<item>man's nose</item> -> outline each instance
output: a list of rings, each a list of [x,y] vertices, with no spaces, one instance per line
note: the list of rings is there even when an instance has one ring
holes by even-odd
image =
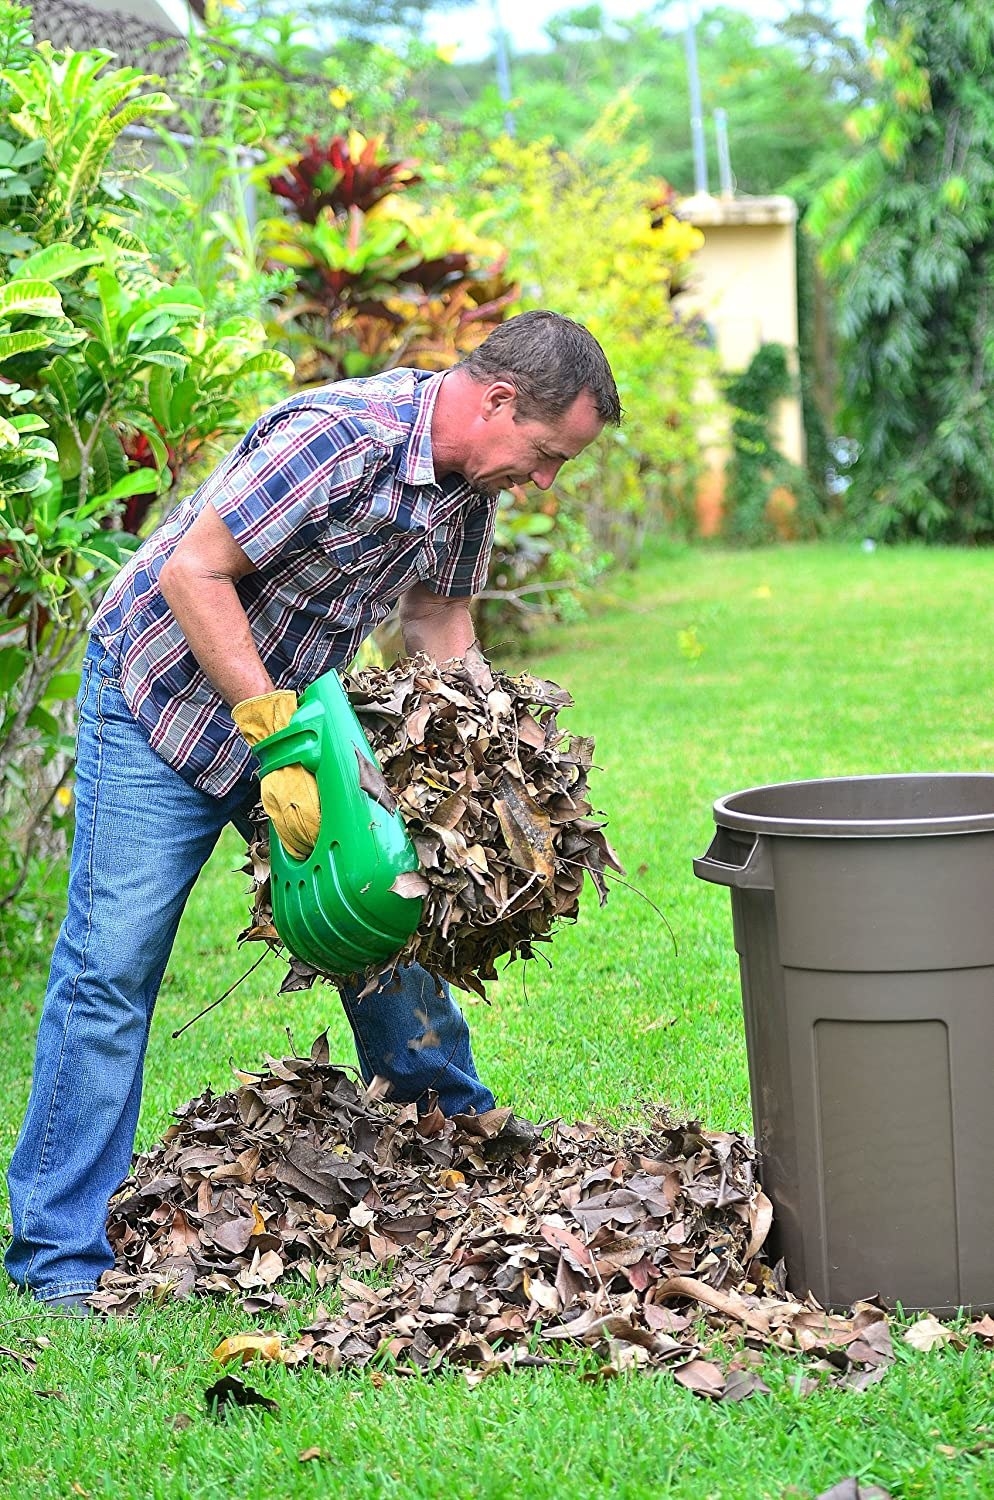
[[[529,476],[532,483],[542,490],[550,489],[562,466],[562,462],[555,462],[551,461],[533,470]]]

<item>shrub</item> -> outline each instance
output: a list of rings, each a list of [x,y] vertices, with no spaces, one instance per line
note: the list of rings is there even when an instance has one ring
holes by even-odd
[[[0,90],[7,107],[0,149],[24,165],[24,187],[0,195],[0,717],[0,834],[0,907],[10,903],[28,878],[28,859],[45,827],[63,823],[61,794],[69,766],[68,702],[75,696],[82,642],[97,597],[135,541],[121,522],[137,529],[149,504],[164,495],[206,448],[240,425],[239,393],[263,372],[290,372],[286,358],[263,348],[263,328],[244,319],[211,326],[197,287],[163,281],[130,222],[135,203],[110,166],[110,154],[125,123],[171,106],[163,94],[145,89],[151,80],[132,69],[111,69],[109,53],[61,54],[46,46],[26,49],[25,13],[0,5]]]
[[[504,276],[505,253],[500,245],[483,240],[472,225],[461,221],[443,200],[427,209],[407,196],[406,190],[421,180],[414,161],[388,159],[384,142],[353,131],[322,146],[313,138],[305,152],[268,180],[271,192],[291,205],[291,216],[269,218],[260,233],[269,264],[292,269],[297,280],[293,293],[284,299],[279,318],[295,358],[298,381],[307,384],[369,374],[400,365],[437,369],[449,367],[479,343],[517,297],[518,288]]]
[[[726,471],[726,534],[730,540],[753,546],[778,539],[786,525],[793,535],[811,535],[817,530],[820,514],[807,472],[779,451],[771,429],[776,402],[796,391],[796,381],[790,372],[786,347],[775,342],[761,345],[744,371],[727,379],[725,391],[732,408],[732,455]],[[788,516],[774,514],[773,505],[779,493],[791,508]]]
[[[496,197],[492,225],[509,247],[511,261],[527,289],[526,303],[551,307],[584,323],[601,342],[611,360],[625,412],[625,422],[563,471],[555,494],[588,528],[596,551],[608,550],[623,564],[635,563],[646,531],[661,528],[690,529],[699,460],[699,386],[710,359],[691,328],[683,327],[671,301],[690,271],[693,252],[703,242],[699,231],[677,219],[668,206],[667,186],[645,180],[641,155],[611,160],[600,149],[602,133],[623,129],[626,121],[615,114],[602,120],[578,151],[569,155],[549,145],[520,146],[505,138],[494,145],[495,164],[482,175],[481,185]]]

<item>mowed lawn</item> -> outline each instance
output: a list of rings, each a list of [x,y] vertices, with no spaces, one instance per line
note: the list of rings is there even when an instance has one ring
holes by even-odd
[[[602,910],[590,888],[580,922],[557,935],[545,964],[512,965],[485,1004],[468,1006],[479,1068],[501,1100],[532,1116],[638,1123],[657,1102],[716,1127],[749,1128],[747,1069],[727,892],[695,881],[690,863],[710,842],[714,798],[749,785],[825,775],[994,768],[994,555],[979,552],[863,551],[856,545],[739,553],[659,548],[638,573],[605,581],[584,622],[539,635],[503,663],[557,679],[577,700],[566,721],[597,740],[595,796],[631,882],[666,916],[620,885]],[[531,1371],[468,1388],[458,1374],[403,1380],[251,1367],[246,1378],[280,1404],[278,1414],[244,1410],[215,1423],[202,1396],[218,1374],[210,1353],[223,1335],[252,1326],[236,1305],[215,1302],[147,1309],[131,1320],[79,1324],[43,1316],[4,1287],[0,1292],[0,1344],[36,1358],[33,1372],[0,1351],[0,1496],[244,1497],[321,1496],[544,1500],[566,1495],[741,1500],[813,1497],[847,1474],[881,1485],[895,1497],[994,1496],[994,1356],[977,1347],[918,1356],[894,1333],[899,1360],[883,1382],[862,1394],[830,1390],[800,1395],[801,1362],[771,1357],[764,1374],[772,1393],[735,1405],[710,1405],[658,1374],[588,1384],[568,1372]],[[170,1033],[236,980],[255,956],[234,945],[248,913],[237,839],[226,840],[193,896],[162,993],[149,1058],[139,1145],[157,1140],[175,1107],[205,1087],[232,1088],[231,1065],[253,1067],[287,1049],[286,1027],[300,1051],[327,1025],[335,1056],[351,1061],[350,1040],[331,989],[277,998],[282,966],[270,957],[230,997],[176,1041]],[[9,948],[0,995],[0,1161],[6,1166],[24,1106],[51,934],[41,929],[36,942]],[[301,1287],[301,1309],[266,1325],[294,1331],[314,1305]]]

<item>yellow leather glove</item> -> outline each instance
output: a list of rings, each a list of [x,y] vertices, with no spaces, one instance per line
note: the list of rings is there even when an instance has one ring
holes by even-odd
[[[300,765],[291,765],[264,775],[261,784],[262,805],[273,823],[284,849],[297,859],[306,859],[317,841],[320,824],[320,806],[317,782],[314,776]],[[250,746],[287,726],[297,706],[296,693],[286,690],[276,690],[241,701],[231,709],[232,716],[239,730]]]

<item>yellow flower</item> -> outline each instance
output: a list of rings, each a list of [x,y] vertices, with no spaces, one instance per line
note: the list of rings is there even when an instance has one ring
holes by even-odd
[[[772,588],[767,584],[762,584],[753,589],[753,597],[760,599],[767,599],[772,597]]]
[[[351,91],[341,86],[337,86],[329,91],[328,99],[334,108],[339,109],[344,109],[354,96]]]
[[[688,660],[693,661],[699,659],[706,649],[704,643],[700,641],[695,627],[690,627],[677,631],[677,644],[682,655]]]
[[[454,44],[447,44],[441,45],[436,48],[436,56],[442,61],[448,64],[454,63],[459,52],[459,43]]]

